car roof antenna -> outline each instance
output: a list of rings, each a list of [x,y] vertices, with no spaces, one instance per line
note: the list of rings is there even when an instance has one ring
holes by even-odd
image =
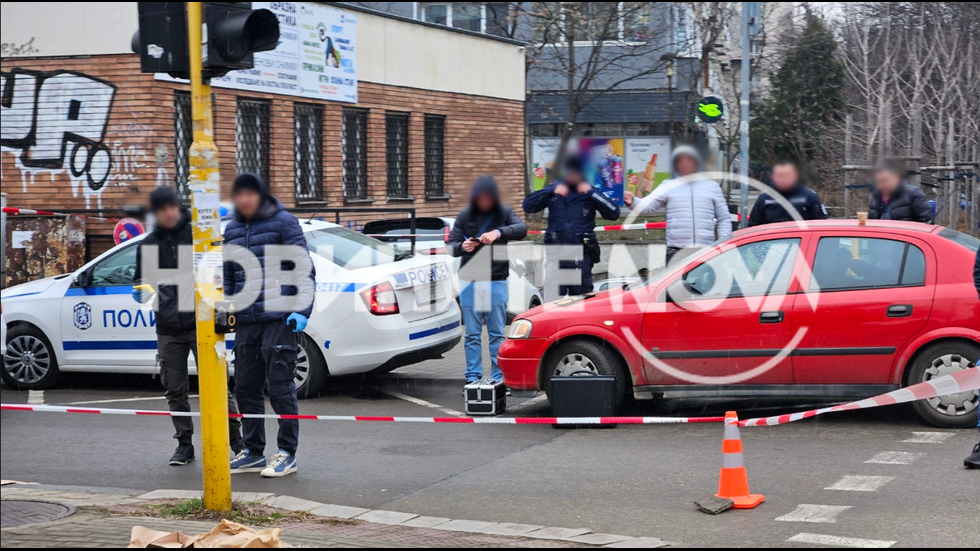
[[[311,224],[314,219],[319,213],[322,207],[318,206],[306,223],[307,225],[311,225]]]

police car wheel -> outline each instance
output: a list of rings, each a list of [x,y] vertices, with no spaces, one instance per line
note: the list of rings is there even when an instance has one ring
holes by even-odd
[[[326,363],[316,343],[307,334],[301,334],[299,340],[300,349],[298,354],[294,381],[297,389],[297,395],[299,399],[306,399],[316,397],[322,388],[328,375]]]
[[[974,366],[980,355],[980,346],[966,341],[950,341],[937,343],[927,347],[916,354],[909,368],[906,384],[909,386],[954,373]],[[914,403],[915,412],[928,423],[939,428],[976,428],[977,418],[977,410],[980,405],[980,397],[976,390],[927,400],[919,400]]]
[[[8,334],[7,350],[3,357],[3,365],[0,376],[7,385],[18,390],[43,390],[53,387],[58,381],[60,374],[53,349],[45,336],[36,328],[24,325],[12,327]]]
[[[551,402],[551,378],[557,376],[574,376],[575,373],[590,372],[600,375],[616,377],[617,383],[616,401],[615,405],[617,409],[621,406],[625,398],[629,381],[619,356],[609,346],[585,339],[568,341],[561,344],[550,352],[543,364],[545,380],[545,389],[549,402]]]

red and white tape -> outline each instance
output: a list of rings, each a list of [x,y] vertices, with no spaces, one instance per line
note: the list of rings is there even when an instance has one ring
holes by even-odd
[[[118,220],[109,218],[81,215],[71,215],[63,213],[59,213],[50,211],[5,207],[1,207],[4,214],[15,215],[57,216],[77,216],[89,219],[110,222],[118,222]]]
[[[598,233],[605,232],[621,231],[644,230],[661,230],[666,229],[667,225],[666,222],[650,222],[648,223],[643,223],[601,226],[595,227],[594,231]],[[528,234],[542,234],[547,233],[543,230],[533,230],[528,232]]]
[[[365,416],[307,415],[247,414],[229,414],[229,417],[243,419],[295,420],[310,421],[339,421],[417,423],[458,424],[527,425],[589,425],[719,423],[724,422],[724,417],[613,417],[567,418],[545,417],[540,418],[468,417],[431,418],[425,417]],[[175,412],[151,410],[84,408],[49,405],[0,404],[0,410],[30,412],[140,416],[177,417],[200,417],[200,412]]]
[[[931,399],[980,390],[980,368],[976,367],[960,371],[874,397],[846,404],[791,414],[740,421],[739,425],[745,427],[781,425],[829,413],[861,409],[865,409]]]
[[[647,223],[643,223],[616,225],[598,226],[593,230],[598,233],[605,232],[621,231],[640,230],[661,230],[666,229],[666,222],[651,222]],[[421,237],[432,238],[433,234],[413,234],[407,233],[405,234],[366,234],[370,237],[387,238],[400,238]],[[538,235],[546,233],[544,230],[529,230],[528,235]]]

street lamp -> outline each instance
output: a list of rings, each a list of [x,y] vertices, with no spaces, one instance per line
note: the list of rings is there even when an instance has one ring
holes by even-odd
[[[660,61],[667,61],[667,66],[665,71],[668,81],[668,94],[669,116],[669,136],[671,144],[673,148],[674,136],[674,116],[673,93],[673,78],[675,75],[674,61],[675,61],[676,54],[672,53],[665,53],[660,57]]]

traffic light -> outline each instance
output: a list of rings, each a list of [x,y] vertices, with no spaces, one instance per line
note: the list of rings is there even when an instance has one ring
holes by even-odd
[[[272,50],[277,46],[280,37],[278,20],[274,13],[267,9],[251,10],[251,2],[204,2],[204,16],[207,28],[207,55],[204,65],[205,69],[218,70],[228,70],[253,68],[253,53]]]
[[[274,50],[279,41],[279,23],[274,13],[267,9],[251,10],[251,2],[204,2],[204,32],[206,49],[203,62],[204,78],[220,76],[232,70],[253,68],[253,52]],[[132,50],[140,55],[141,71],[145,73],[167,73],[177,78],[188,78],[190,70],[188,46],[186,2],[138,2],[139,28],[132,38]]]

